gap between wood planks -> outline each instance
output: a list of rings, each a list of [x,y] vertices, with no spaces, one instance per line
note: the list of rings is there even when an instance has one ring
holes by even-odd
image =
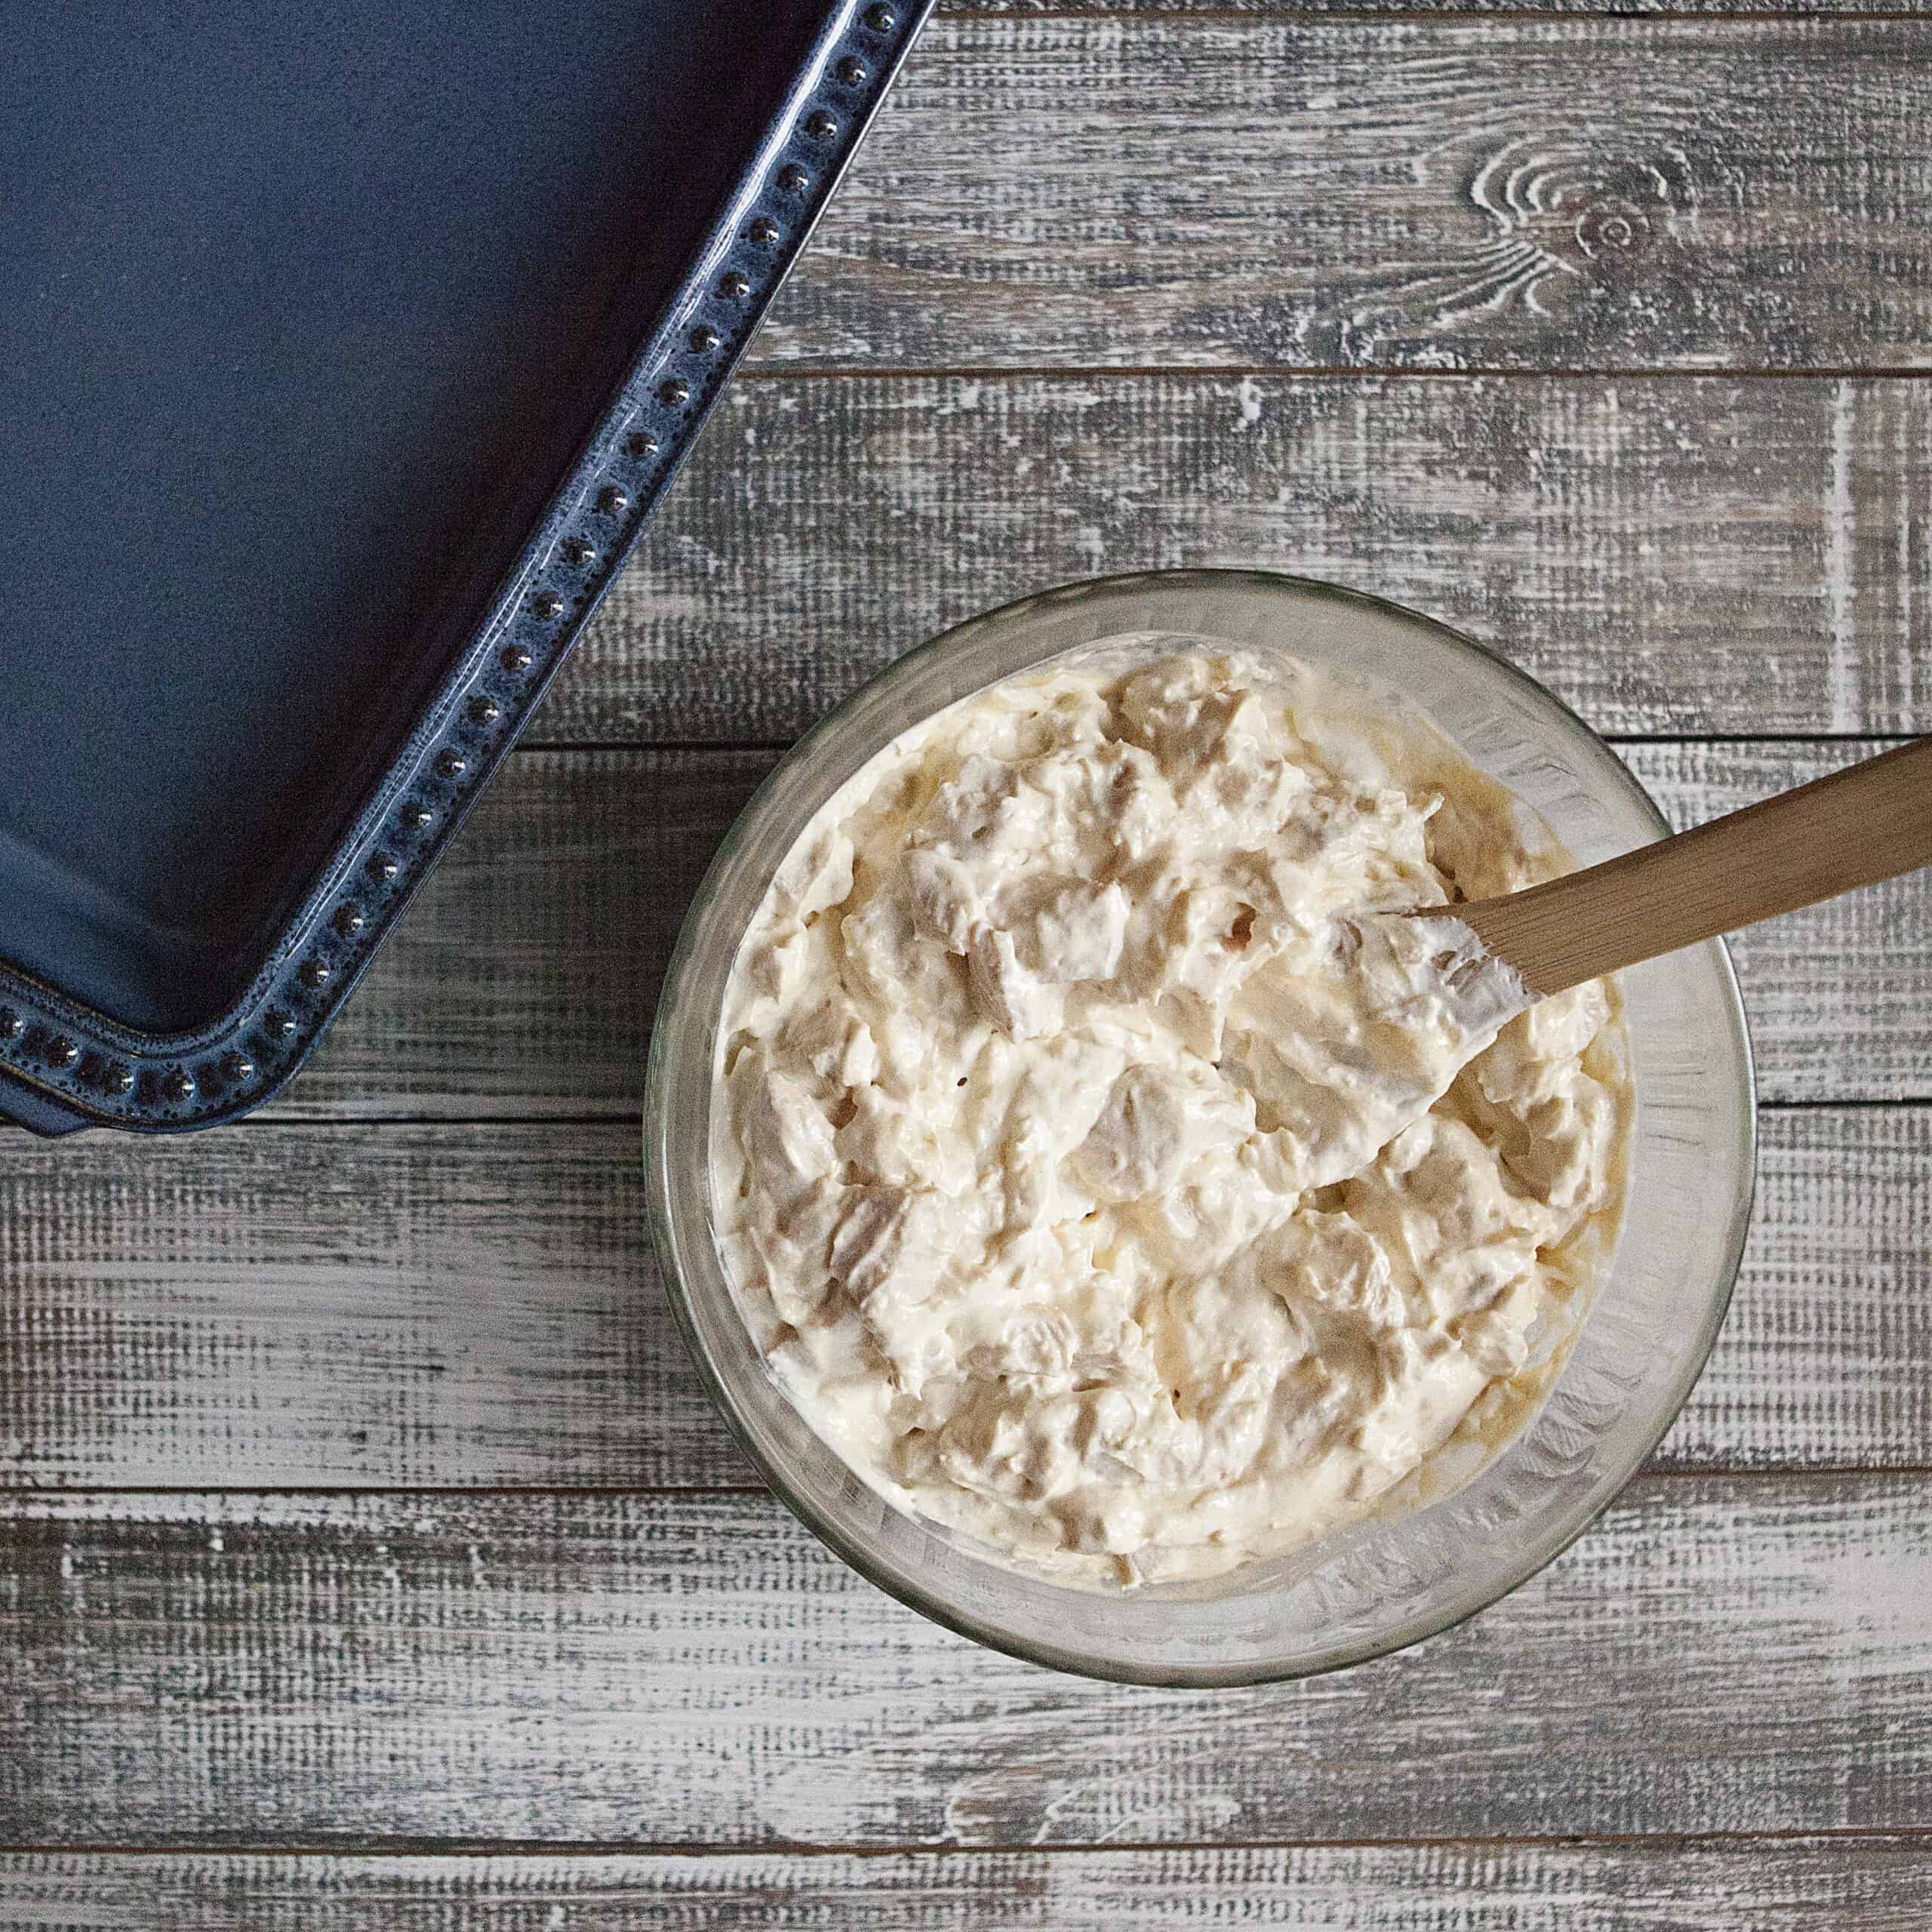
[[[469,1485],[398,1483],[332,1484],[312,1486],[214,1483],[116,1484],[90,1481],[76,1484],[26,1483],[0,1487],[0,1531],[14,1521],[9,1506],[23,1500],[78,1501],[98,1499],[248,1498],[263,1501],[322,1501],[365,1499],[472,1502],[479,1500],[583,1502],[775,1496],[768,1484],[754,1482],[636,1484],[486,1483]],[[1909,1479],[1932,1475],[1932,1464],[1730,1465],[1656,1466],[1646,1463],[1631,1479],[1632,1483],[1758,1480],[1786,1484],[1803,1481]]]
[[[709,756],[743,753],[780,757],[789,752],[798,740],[791,739],[708,740],[548,740],[536,737],[517,742],[511,754],[620,754],[638,752]],[[1849,730],[1763,734],[1713,731],[1598,734],[1614,749],[1650,745],[1758,746],[1869,743],[1881,746],[1912,742],[1921,734]]]
[[[1324,4],[1324,0],[1251,0],[1250,5],[1188,4],[1188,0],[1088,0],[1088,3],[1032,6],[1025,0],[940,0],[933,18],[946,21],[1011,20],[1022,23],[1081,23],[1110,17],[1168,24],[1247,24],[1269,20],[1423,25],[1437,21],[1457,25],[1613,21],[1641,23],[1809,24],[1816,22],[1923,24],[1924,11],[1823,5],[1807,8],[1774,5],[1758,9],[1727,4],[1702,6],[1695,0],[1678,5],[1614,4],[1614,0],[1582,0],[1569,7],[1500,0],[1490,5],[1430,5],[1428,0],[1388,0],[1386,5]]]
[[[1724,381],[1922,383],[1932,379],[1932,361],[1919,364],[1755,365],[1574,365],[1546,368],[1463,363],[1439,367],[1374,363],[1307,364],[1240,361],[1135,365],[1018,363],[926,366],[794,363],[771,360],[743,365],[731,376],[732,386],[790,381],[912,383],[1030,380],[1043,382],[1265,380],[1291,382],[1346,380],[1415,383],[1507,381],[1521,384],[1616,380],[1692,383]],[[1648,20],[1649,14],[1617,17]],[[1916,17],[1932,27],[1932,15]]]
[[[492,1126],[540,1126],[543,1128],[571,1128],[574,1126],[643,1126],[643,1111],[638,1107],[614,1107],[607,1113],[371,1113],[355,1115],[300,1115],[297,1113],[255,1113],[222,1123],[225,1128],[243,1128],[254,1135],[278,1131],[327,1135],[422,1126],[460,1126],[489,1129]],[[1932,1096],[1914,1093],[1903,1100],[1877,1100],[1866,1095],[1849,1100],[1759,1100],[1758,1113],[1838,1113],[1841,1111],[1865,1111],[1868,1113],[1912,1113],[1932,1106]],[[0,1134],[27,1137],[27,1128],[0,1120]]]
[[[1008,1846],[946,1842],[903,1845],[780,1841],[768,1844],[717,1844],[688,1841],[356,1837],[277,1843],[206,1841],[175,1844],[94,1841],[0,1845],[0,1878],[8,1858],[204,1858],[361,1857],[630,1858],[645,1856],[700,1860],[844,1858],[859,1860],[977,1859],[1030,1856],[1171,1857],[1238,1852],[1265,1853],[1513,1850],[1540,1847],[1576,1849],[1635,1847],[1647,1850],[1734,1847],[1770,1843],[1867,1845],[1932,1844],[1932,1826],[1906,1824],[1878,1828],[1820,1826],[1698,1832],[1558,1833],[1367,1838],[1046,1841]]]

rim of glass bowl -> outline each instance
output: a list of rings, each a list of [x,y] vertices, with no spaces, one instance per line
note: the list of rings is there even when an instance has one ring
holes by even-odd
[[[776,1497],[794,1515],[868,1581],[943,1626],[1014,1657],[1090,1678],[1172,1687],[1208,1687],[1291,1681],[1391,1654],[1451,1629],[1513,1592],[1572,1546],[1623,1492],[1672,1425],[1703,1369],[1727,1310],[1748,1231],[1756,1185],[1756,1085],[1749,1032],[1734,970],[1722,941],[1709,942],[1743,1081],[1738,1161],[1743,1180],[1721,1250],[1721,1281],[1652,1430],[1612,1468],[1574,1519],[1527,1543],[1521,1558],[1463,1597],[1310,1660],[1154,1664],[1109,1658],[1023,1638],[959,1607],[891,1564],[819,1507],[764,1442],[705,1342],[687,1283],[688,1244],[717,1271],[728,1301],[732,1293],[714,1244],[709,1208],[681,1213],[671,1183],[673,1093],[692,1024],[699,1026],[708,1100],[717,1011],[688,1016],[682,1011],[708,910],[752,836],[798,771],[844,740],[850,749],[815,787],[821,803],[900,732],[954,702],[1088,641],[1143,631],[1214,635],[1210,626],[1164,620],[1126,608],[1140,598],[1243,592],[1347,607],[1421,628],[1504,680],[1531,706],[1558,718],[1594,749],[1604,774],[1663,835],[1671,829],[1660,811],[1601,737],[1555,694],[1487,646],[1439,620],[1390,600],[1306,577],[1260,569],[1180,569],[1115,575],[1062,585],[979,614],[946,630],[887,665],[811,728],[773,768],[727,834],[689,906],[661,989],[650,1048],[644,1118],[647,1208],[655,1250],[675,1321],[712,1401]],[[1119,603],[1119,618],[1083,638],[1057,639],[986,675],[946,676],[948,667],[1048,617]],[[807,823],[801,817],[774,852],[774,869]],[[921,686],[911,718],[901,714],[908,687]],[[709,1171],[709,1139],[697,1155]],[[729,936],[732,960],[743,936]],[[891,728],[867,728],[883,715]]]

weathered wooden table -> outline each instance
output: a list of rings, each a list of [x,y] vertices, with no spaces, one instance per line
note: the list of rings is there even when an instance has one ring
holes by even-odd
[[[1343,1676],[1267,1691],[1156,1694],[1052,1677],[946,1635],[859,1582],[766,1497],[709,1410],[672,1330],[640,1226],[637,1107],[651,1001],[684,903],[718,837],[777,749],[873,667],[970,611],[1064,578],[1149,564],[1259,561],[1405,598],[1496,642],[1582,709],[1681,821],[1795,783],[1932,720],[1932,23],[1903,17],[1416,15],[1288,6],[957,0],[934,25],[747,372],[541,718],[305,1079],[245,1125],[184,1141],[0,1142],[0,1926],[1241,1925],[1924,1927],[1932,1887],[1932,884],[1912,878],[1740,940],[1765,1100],[1758,1220],[1735,1307],[1709,1371],[1652,1467],[1569,1555],[1467,1628]]]

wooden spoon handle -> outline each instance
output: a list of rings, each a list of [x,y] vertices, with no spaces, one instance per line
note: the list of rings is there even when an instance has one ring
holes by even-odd
[[[1493,952],[1514,965],[1533,994],[1549,995],[1620,968],[1932,862],[1932,737],[1915,741],[1688,831],[1541,886],[1454,908]]]

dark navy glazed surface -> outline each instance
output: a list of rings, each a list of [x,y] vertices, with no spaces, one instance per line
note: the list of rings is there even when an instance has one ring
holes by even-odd
[[[20,9],[0,75],[0,1112],[35,1128],[198,1127],[253,1106],[292,1074],[539,695],[678,462],[829,192],[928,6],[700,0],[530,6],[518,0],[298,8],[103,3]]]

